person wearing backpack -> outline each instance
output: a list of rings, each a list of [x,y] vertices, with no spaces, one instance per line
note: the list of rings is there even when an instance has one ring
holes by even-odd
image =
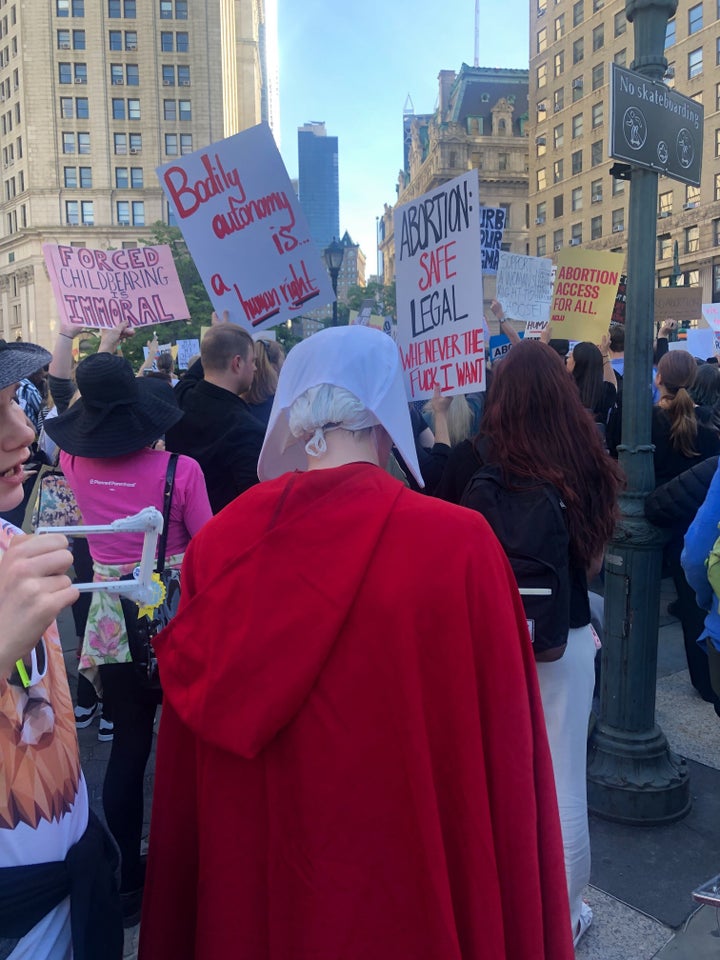
[[[447,497],[483,513],[506,550],[521,590],[550,589],[550,594],[523,596],[535,657],[557,788],[574,942],[578,941],[592,921],[592,912],[581,897],[590,876],[590,853],[586,795],[586,740],[594,683],[595,637],[591,627],[587,583],[600,568],[604,547],[612,534],[617,515],[616,499],[623,474],[606,452],[590,412],[583,407],[579,393],[556,352],[542,342],[525,341],[515,345],[495,371],[478,436],[455,447],[438,490],[455,494]],[[537,571],[552,567],[545,582],[537,580]],[[560,556],[560,545],[564,543],[566,554]]]
[[[706,612],[704,627],[697,641],[700,647],[707,653],[710,683],[716,697],[720,697],[720,543],[718,526],[720,522],[720,469],[716,469],[705,499],[686,532],[681,562],[688,584],[695,590],[698,606]]]

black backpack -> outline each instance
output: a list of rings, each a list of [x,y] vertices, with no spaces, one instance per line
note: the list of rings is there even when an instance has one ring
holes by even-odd
[[[508,487],[498,466],[486,464],[476,471],[463,492],[461,504],[479,512],[485,517],[506,553],[516,578],[525,610],[531,639],[536,653],[566,644],[570,622],[569,536],[566,518],[566,508],[556,488],[551,483],[518,480]]]

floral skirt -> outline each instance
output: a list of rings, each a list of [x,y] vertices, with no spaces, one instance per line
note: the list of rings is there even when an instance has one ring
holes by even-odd
[[[98,689],[98,668],[100,664],[121,663],[131,662],[131,658],[122,606],[118,595],[98,590],[92,594],[79,665],[80,672]],[[139,562],[111,565],[94,562],[94,581],[117,580],[132,573]],[[166,558],[166,566],[180,569],[184,555],[177,554]]]

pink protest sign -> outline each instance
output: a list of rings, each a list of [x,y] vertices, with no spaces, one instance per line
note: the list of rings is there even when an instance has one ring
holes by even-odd
[[[169,247],[164,245],[115,250],[101,250],[44,243],[43,252],[61,320],[81,326],[103,328],[114,327],[125,320],[134,328],[190,318],[189,312]]]
[[[311,239],[309,229],[268,125],[262,124],[157,168],[160,181],[217,313],[228,312],[229,319],[253,332],[277,324],[335,300],[328,274]]]

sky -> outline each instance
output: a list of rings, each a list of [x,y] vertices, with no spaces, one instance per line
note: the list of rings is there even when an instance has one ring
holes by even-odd
[[[398,172],[402,166],[402,121],[404,104],[409,93],[416,113],[431,113],[436,107],[439,71],[445,69],[459,70],[462,63],[474,64],[475,0],[442,0],[438,4],[425,0],[365,0],[356,4],[338,0],[278,0],[279,79],[282,156],[291,178],[297,177],[297,128],[308,121],[325,121],[328,135],[339,136],[340,235],[347,229],[354,242],[359,242],[367,259],[366,276],[377,273],[376,218],[382,214],[384,203],[395,203]],[[528,68],[529,0],[480,0],[479,63],[481,67]]]

